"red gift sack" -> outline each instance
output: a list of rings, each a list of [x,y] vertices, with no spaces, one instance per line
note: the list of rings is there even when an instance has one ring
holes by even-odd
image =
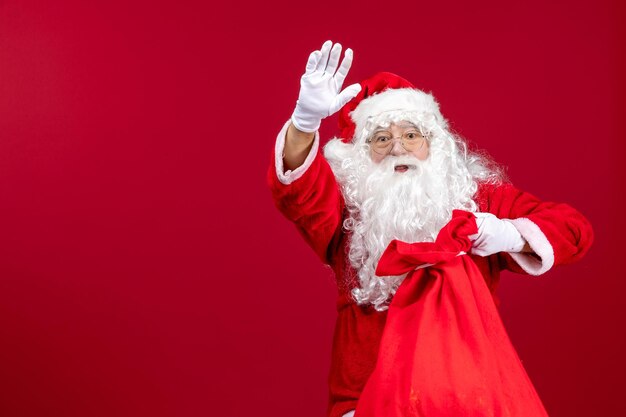
[[[479,417],[490,416],[525,417],[548,416],[507,335],[491,295],[476,265],[465,253],[472,246],[468,236],[477,232],[475,217],[471,213],[455,210],[451,221],[441,230],[435,242],[409,244],[401,241],[393,241],[382,256],[376,274],[382,276],[409,273],[398,289],[391,302],[375,368],[364,389],[358,403],[355,417],[445,417]]]

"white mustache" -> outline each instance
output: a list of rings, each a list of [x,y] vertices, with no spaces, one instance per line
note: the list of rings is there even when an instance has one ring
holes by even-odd
[[[399,166],[407,166],[410,170],[409,175],[415,176],[423,174],[426,169],[428,169],[428,160],[420,160],[410,155],[403,155],[399,156],[387,156],[384,160],[377,164],[373,163],[371,167],[371,172],[379,172],[386,175],[396,175],[395,168]]]

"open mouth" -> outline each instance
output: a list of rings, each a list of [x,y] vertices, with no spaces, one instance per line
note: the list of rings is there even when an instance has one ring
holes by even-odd
[[[403,173],[408,171],[410,169],[415,169],[416,167],[415,165],[405,164],[399,164],[394,167],[395,172],[399,172]]]

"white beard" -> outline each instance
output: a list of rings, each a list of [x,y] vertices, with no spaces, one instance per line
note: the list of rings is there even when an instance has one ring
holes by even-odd
[[[334,140],[324,150],[341,188],[350,215],[344,222],[344,228],[351,233],[348,256],[351,264],[358,273],[359,288],[354,288],[352,294],[358,304],[371,304],[378,310],[386,310],[391,298],[405,276],[378,277],[374,273],[379,260],[391,240],[397,239],[409,242],[434,241],[439,231],[451,218],[453,209],[476,211],[477,206],[472,198],[477,189],[477,185],[460,154],[437,148],[437,140],[431,145],[429,158],[423,162],[410,155],[397,157],[388,156],[378,164],[371,161],[367,146],[347,144]],[[396,172],[394,168],[398,163],[416,166],[404,173]]]

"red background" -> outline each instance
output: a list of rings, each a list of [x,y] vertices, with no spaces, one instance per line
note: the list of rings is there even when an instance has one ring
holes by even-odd
[[[504,164],[515,185],[544,199],[568,202],[588,216],[596,230],[596,243],[586,258],[578,264],[560,267],[539,278],[505,274],[500,292],[503,318],[527,370],[552,416],[624,415],[625,348],[623,240],[625,105],[624,12],[618,1],[436,2],[409,1],[389,2],[226,2],[92,1],[0,1],[0,416],[323,416],[326,404],[326,380],[334,315],[333,278],[273,206],[264,179],[276,133],[292,111],[307,56],[329,38],[355,49],[355,62],[347,84],[382,70],[398,73],[436,96],[456,130]],[[324,139],[336,132],[334,118],[323,125]]]

